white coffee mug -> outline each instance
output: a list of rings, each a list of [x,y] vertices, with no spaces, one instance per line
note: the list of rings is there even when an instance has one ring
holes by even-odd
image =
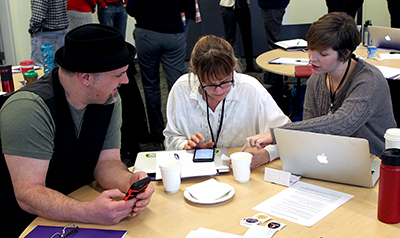
[[[251,153],[245,152],[236,152],[232,154],[231,153],[230,157],[232,164],[232,166],[234,178],[237,182],[242,183],[248,182],[250,178],[251,164],[252,159],[253,155]]]

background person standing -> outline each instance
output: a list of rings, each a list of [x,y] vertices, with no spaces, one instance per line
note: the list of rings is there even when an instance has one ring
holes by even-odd
[[[190,10],[184,8],[189,6],[188,0],[129,0],[127,4],[127,13],[136,19],[136,27],[134,33],[138,59],[144,92],[152,142],[161,143],[164,141],[163,131],[165,127],[161,107],[160,72],[160,63],[162,64],[164,73],[165,73],[169,90],[178,78],[187,72],[187,68],[185,63],[186,51],[186,39],[180,12],[187,12]]]
[[[52,47],[53,52],[55,52],[64,45],[64,37],[68,31],[67,28],[69,24],[69,19],[67,13],[67,0],[31,0],[31,18],[28,32],[31,34],[31,58],[37,66],[43,66],[41,48],[45,43],[49,43]]]
[[[126,34],[127,16],[127,15],[125,7],[126,1],[122,0],[97,0],[98,8],[97,13],[100,24],[111,26],[116,28],[121,32],[125,39]]]
[[[244,51],[246,64],[246,72],[261,72],[262,70],[254,65],[253,58],[253,45],[252,40],[251,19],[251,15],[249,6],[250,0],[220,0],[221,12],[224,25],[226,40],[233,46],[236,40],[236,24],[240,25],[239,26],[243,42]]]

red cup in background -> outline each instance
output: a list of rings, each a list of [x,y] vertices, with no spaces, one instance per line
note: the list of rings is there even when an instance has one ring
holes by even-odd
[[[23,74],[30,70],[34,69],[34,62],[31,60],[24,60],[26,61],[22,61],[20,62],[21,70],[22,74]]]

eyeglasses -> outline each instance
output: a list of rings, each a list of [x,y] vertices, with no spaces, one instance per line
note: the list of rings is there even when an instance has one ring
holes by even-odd
[[[50,238],[57,238],[57,237],[61,238],[65,238],[74,234],[78,231],[79,227],[72,223],[70,223],[63,228],[62,233],[57,232],[53,234]],[[67,229],[69,230],[67,233]]]
[[[232,86],[234,82],[233,78],[233,74],[232,76],[232,80],[224,82],[220,83],[222,84],[214,85],[216,84],[207,85],[203,86],[200,80],[200,83],[201,87],[206,91],[211,92],[209,91],[213,91],[216,90],[219,86],[222,89],[226,89]]]

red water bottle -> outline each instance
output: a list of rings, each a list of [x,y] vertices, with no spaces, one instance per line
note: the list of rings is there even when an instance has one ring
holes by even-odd
[[[382,161],[380,167],[379,197],[378,200],[378,210],[377,215],[379,220],[385,223],[394,224],[400,222],[400,149],[395,148],[391,148],[383,151],[380,157]]]
[[[14,86],[12,74],[12,70],[11,65],[0,65],[0,75],[1,79],[2,87],[3,92],[8,92],[6,93],[14,92]]]

